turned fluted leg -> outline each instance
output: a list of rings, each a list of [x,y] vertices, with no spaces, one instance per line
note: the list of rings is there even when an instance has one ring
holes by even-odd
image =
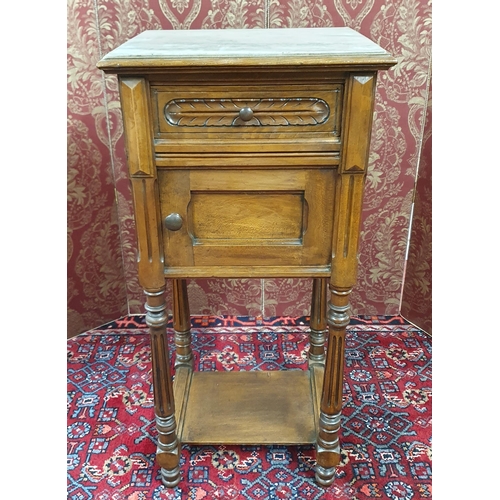
[[[175,487],[180,482],[180,470],[179,466],[180,452],[180,446],[176,433],[175,408],[166,331],[167,317],[164,293],[165,288],[154,291],[144,291],[147,297],[146,310],[146,322],[149,327],[151,339],[152,368],[156,423],[158,432],[157,455],[157,461],[161,468],[161,475],[163,484],[168,487]]]
[[[175,367],[183,365],[193,368],[193,356],[191,346],[191,330],[190,315],[187,290],[187,281],[184,279],[173,279],[173,316],[175,337],[176,355]]]
[[[315,363],[320,364],[324,364],[325,360],[325,338],[327,331],[326,314],[327,298],[327,280],[322,278],[314,278],[313,284],[311,308],[310,331],[309,339],[310,343],[309,357],[308,360],[310,365]]]
[[[344,358],[345,334],[346,328],[349,323],[349,295],[352,289],[335,289],[330,287],[331,297],[328,307],[327,319],[329,328],[324,381],[320,410],[319,433],[317,441],[317,456],[316,479],[319,484],[326,486],[332,484],[335,472],[335,466],[340,462],[340,451],[339,434],[341,418]]]

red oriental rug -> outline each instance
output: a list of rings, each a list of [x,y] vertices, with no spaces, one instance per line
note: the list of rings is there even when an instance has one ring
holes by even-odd
[[[68,340],[68,500],[249,499],[253,500],[372,499],[415,500],[431,498],[431,338],[401,317],[358,317],[351,320],[347,335],[341,435],[342,463],[337,469],[335,483],[327,488],[318,487],[314,479],[315,453],[314,447],[254,446],[183,446],[181,460],[181,483],[174,489],[167,489],[161,484],[159,467],[155,464],[156,438],[151,379],[150,343],[143,315],[123,318]],[[307,368],[309,318],[279,318],[268,320],[234,317],[192,317],[193,348],[196,370],[278,370]],[[173,329],[167,331],[173,346]]]

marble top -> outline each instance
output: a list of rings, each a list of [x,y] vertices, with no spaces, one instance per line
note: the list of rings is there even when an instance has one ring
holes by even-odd
[[[284,63],[292,63],[309,58],[342,57],[347,58],[392,59],[389,53],[372,41],[354,30],[346,27],[333,28],[237,29],[203,30],[151,30],[145,31],[118,47],[103,57],[98,66],[102,68],[119,65],[121,61],[125,67],[134,61],[147,60],[156,60],[163,65],[179,61],[190,62],[210,59],[225,60],[229,63],[244,59],[283,59]]]

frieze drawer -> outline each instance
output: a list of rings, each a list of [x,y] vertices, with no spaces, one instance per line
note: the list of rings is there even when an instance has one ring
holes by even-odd
[[[153,109],[154,133],[156,139],[180,140],[241,137],[260,139],[268,137],[274,140],[281,138],[285,139],[314,137],[317,142],[319,137],[333,144],[340,144],[343,100],[343,83],[309,87],[298,85],[285,87],[275,86],[260,86],[250,87],[232,86],[211,86],[189,87],[184,91],[177,86],[173,87],[161,85],[151,87]]]

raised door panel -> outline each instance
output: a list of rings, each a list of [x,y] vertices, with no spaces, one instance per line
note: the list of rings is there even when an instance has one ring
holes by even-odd
[[[281,275],[283,267],[318,267],[324,270],[330,266],[333,216],[332,210],[336,176],[335,169],[269,170],[250,169],[240,170],[211,170],[195,169],[191,170],[159,169],[160,201],[162,220],[171,214],[178,214],[182,222],[180,228],[172,230],[163,225],[163,236],[166,272],[191,275],[190,268],[196,268],[195,276],[225,274],[221,268],[243,268],[243,266],[267,268],[266,275]],[[241,269],[242,276],[247,271]]]

